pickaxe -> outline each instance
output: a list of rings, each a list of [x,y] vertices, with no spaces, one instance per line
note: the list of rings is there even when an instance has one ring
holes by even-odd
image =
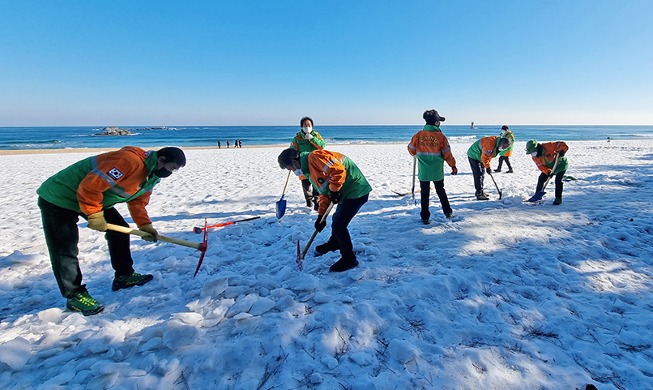
[[[199,250],[201,253],[194,276],[196,275],[200,267],[208,247],[208,233],[206,227],[207,223],[205,219],[205,224],[204,237],[203,241],[199,243],[176,238],[169,237],[159,234],[157,239],[162,241],[192,248]],[[107,229],[118,232],[140,236],[142,238],[149,238],[152,236],[148,233],[140,230],[113,224],[107,224]]]

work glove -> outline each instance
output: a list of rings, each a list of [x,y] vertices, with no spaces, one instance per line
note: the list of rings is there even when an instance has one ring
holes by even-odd
[[[158,233],[156,229],[154,229],[152,224],[147,224],[139,227],[139,230],[148,233],[150,236],[141,237],[147,241],[156,242],[158,238]]]
[[[87,217],[88,221],[88,227],[94,230],[101,231],[103,232],[107,230],[107,223],[104,217],[104,215],[103,211],[102,211],[92,214],[91,214]]]
[[[492,170],[491,167],[487,167],[486,170],[487,173],[491,175],[492,174]]]
[[[565,151],[559,151],[558,153],[560,157],[564,157],[565,155]]]
[[[455,165],[453,168],[452,166],[452,170],[451,174],[453,175],[457,175],[458,171],[457,167]]]
[[[326,220],[324,221],[322,221],[324,215],[318,215],[317,219],[314,225],[315,229],[319,232],[321,232],[326,226],[327,225]]]
[[[330,197],[331,202],[335,204],[339,203],[341,199],[341,195],[340,191],[332,191]]]
[[[310,133],[305,133],[304,136],[305,139],[309,141],[313,138],[313,135]]]

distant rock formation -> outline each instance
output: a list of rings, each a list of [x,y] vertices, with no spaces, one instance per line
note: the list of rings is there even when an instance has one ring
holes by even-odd
[[[160,126],[157,126],[153,127],[146,127],[142,129],[144,130],[178,130],[178,129],[174,127]]]
[[[93,135],[102,136],[117,136],[132,135],[133,133],[126,129],[122,129],[117,127],[104,127],[101,132],[95,134]]]

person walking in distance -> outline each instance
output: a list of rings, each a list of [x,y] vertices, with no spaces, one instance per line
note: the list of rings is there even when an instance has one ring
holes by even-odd
[[[445,121],[445,118],[440,116],[436,110],[426,110],[422,116],[426,123],[423,128],[414,135],[407,146],[409,154],[416,156],[418,163],[418,176],[420,184],[421,204],[420,216],[424,224],[430,224],[429,202],[431,181],[433,183],[446,218],[452,219],[454,214],[449,202],[444,186],[444,161],[452,168],[451,174],[456,175],[458,171],[456,165],[456,161],[452,153],[448,140],[439,127],[441,122]]]

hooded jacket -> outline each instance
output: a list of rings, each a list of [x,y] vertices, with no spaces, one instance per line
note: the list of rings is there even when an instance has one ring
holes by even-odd
[[[153,174],[157,164],[157,151],[146,151],[137,147],[128,146],[116,151],[110,152],[86,158],[64,169],[47,179],[37,190],[37,194],[47,201],[62,208],[90,215],[111,207],[119,203],[127,203],[128,209],[134,221],[138,227],[152,223],[145,208],[149,201],[152,189],[161,179]]]
[[[456,161],[451,152],[451,148],[446,136],[442,133],[439,127],[434,125],[425,125],[423,129],[415,134],[412,138],[407,147],[409,153],[413,156],[417,156],[418,166],[418,177],[420,181],[436,181],[443,180],[444,176],[444,160],[451,167],[456,166]]]
[[[301,170],[318,190],[320,194],[318,214],[324,214],[330,202],[329,195],[333,192],[340,191],[342,200],[359,198],[371,192],[372,188],[360,170],[352,160],[342,154],[325,150],[317,150],[310,153],[305,152],[300,154],[300,158]]]

